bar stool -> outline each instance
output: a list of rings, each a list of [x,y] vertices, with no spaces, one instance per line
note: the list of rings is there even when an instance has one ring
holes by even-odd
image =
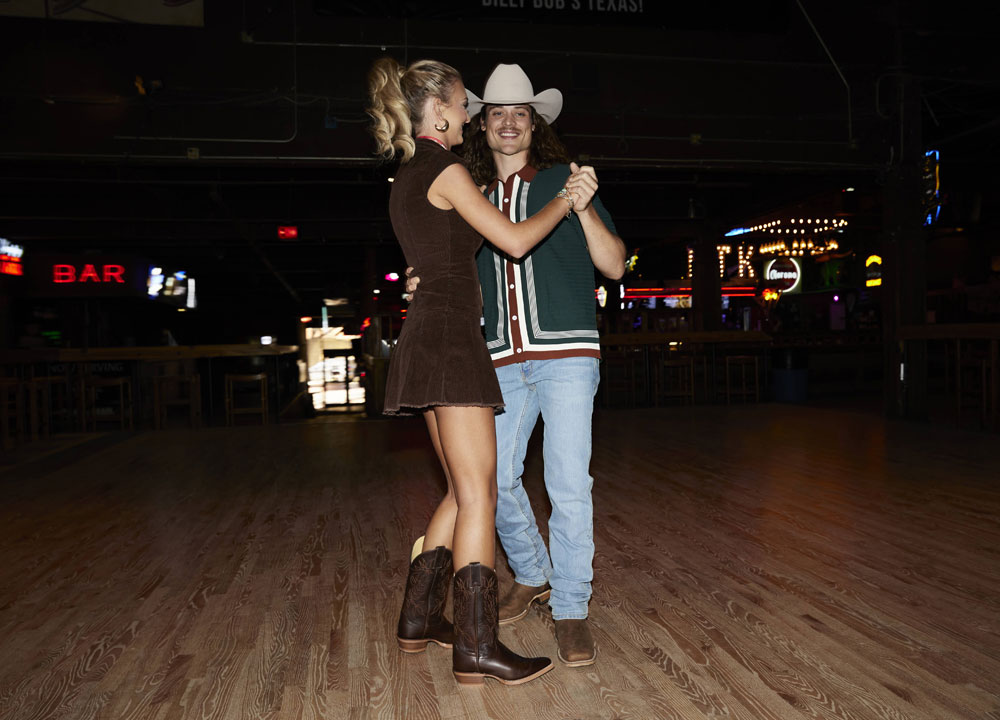
[[[726,403],[730,403],[733,397],[740,397],[746,402],[749,397],[753,397],[754,402],[759,402],[758,367],[758,356],[740,355],[731,355],[725,357],[726,381]],[[739,375],[739,385],[733,382],[733,375],[736,370]]]
[[[132,392],[130,377],[88,377],[83,380],[85,393],[84,404],[84,422],[91,432],[96,432],[97,422],[118,422],[121,430],[133,429]],[[98,418],[98,409],[108,410]]]
[[[191,427],[196,428],[201,427],[202,403],[200,384],[200,377],[197,373],[190,375],[171,375],[157,376],[153,378],[153,419],[154,429],[160,430],[166,427],[169,407],[184,407],[188,409],[188,414]]]
[[[40,437],[46,439],[51,435],[52,415],[52,386],[56,383],[65,383],[65,378],[58,377],[36,376],[24,382],[26,394],[29,433],[31,440],[36,440]]]
[[[971,343],[965,349],[959,346],[956,359],[956,389],[957,413],[959,420],[966,408],[975,408],[979,410],[981,428],[986,426],[989,411],[990,383],[992,366],[985,348]]]
[[[0,410],[0,441],[4,450],[10,450],[14,448],[24,434],[24,401],[23,384],[16,378],[10,378],[2,377],[0,381],[0,395],[2,406]]]
[[[233,425],[235,415],[259,415],[261,419],[261,425],[266,425],[268,421],[268,402],[267,377],[265,373],[249,374],[227,374],[225,376],[225,391],[226,419],[227,425]],[[255,405],[241,405],[236,402],[238,397],[257,400]],[[239,393],[239,389],[254,385],[252,398],[250,392]]]
[[[655,397],[657,404],[662,399],[680,398],[682,402],[694,404],[695,393],[694,374],[694,362],[692,356],[673,353],[667,353],[665,357],[660,360],[655,378],[657,382]]]
[[[602,349],[601,382],[604,406],[609,408],[613,397],[625,397],[627,407],[634,407],[638,396],[646,391],[645,366],[641,350],[627,346],[618,348],[612,347]]]

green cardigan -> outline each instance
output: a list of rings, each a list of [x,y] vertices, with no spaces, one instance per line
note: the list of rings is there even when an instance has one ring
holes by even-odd
[[[579,219],[574,215],[559,223],[550,235],[519,261],[514,261],[487,242],[476,257],[483,298],[483,314],[487,344],[496,366],[536,359],[582,356],[600,357],[595,304],[594,268]],[[560,164],[539,172],[528,166],[509,178],[505,185],[495,181],[486,191],[486,196],[516,223],[540,211],[563,186],[570,173],[569,166]],[[609,230],[616,233],[612,219],[596,195],[591,203]]]

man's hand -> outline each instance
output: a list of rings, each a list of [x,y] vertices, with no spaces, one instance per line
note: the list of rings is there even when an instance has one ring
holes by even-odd
[[[570,163],[571,174],[565,185],[567,189],[574,197],[574,203],[573,210],[579,214],[588,209],[592,200],[598,189],[598,183],[595,170],[590,166],[580,166],[575,163]]]
[[[405,291],[402,296],[405,301],[411,302],[420,280],[419,276],[412,276],[413,267],[407,267],[405,271],[405,275],[407,279],[405,285]]]

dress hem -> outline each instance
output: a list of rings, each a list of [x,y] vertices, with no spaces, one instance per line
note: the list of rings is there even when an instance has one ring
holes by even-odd
[[[437,407],[477,407],[492,408],[496,412],[503,410],[505,406],[503,403],[498,404],[494,403],[474,403],[476,402],[463,403],[435,402],[412,406],[408,405],[402,405],[397,408],[391,409],[383,409],[382,414],[389,416],[413,415]]]

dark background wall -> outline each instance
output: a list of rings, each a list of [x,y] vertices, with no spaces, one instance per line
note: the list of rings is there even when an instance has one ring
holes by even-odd
[[[316,315],[323,298],[348,298],[353,322],[372,309],[372,285],[387,287],[380,303],[390,305],[399,294],[380,278],[403,265],[385,210],[392,167],[375,163],[364,110],[364,75],[374,58],[387,53],[404,62],[430,56],[458,66],[470,88],[479,91],[496,62],[519,62],[539,89],[559,87],[567,102],[555,127],[575,157],[598,168],[602,195],[630,249],[640,249],[647,279],[675,277],[686,260],[685,246],[706,225],[726,229],[784,207],[807,206],[851,186],[858,190],[855,229],[877,244],[886,174],[907,151],[915,121],[920,145],[941,149],[947,201],[941,223],[964,228],[964,243],[980,254],[995,233],[997,194],[994,168],[1000,125],[995,22],[981,10],[919,2],[705,2],[694,4],[584,0],[579,6],[524,2],[360,2],[247,0],[203,5],[203,27],[150,25],[101,16],[100,23],[59,19],[59,3],[49,2],[49,19],[0,17],[0,124],[0,234],[34,252],[129,253],[183,266],[199,278],[199,318],[186,320],[193,343],[221,326],[235,335],[257,333],[262,320],[283,326],[300,314]],[[901,116],[903,78],[907,92],[919,92],[918,118]],[[300,227],[296,241],[278,240],[275,227],[288,222]],[[102,5],[74,2],[77,13]]]

